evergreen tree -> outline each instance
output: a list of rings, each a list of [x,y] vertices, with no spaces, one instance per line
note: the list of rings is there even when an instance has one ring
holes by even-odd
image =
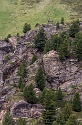
[[[60,45],[58,49],[59,53],[59,56],[60,60],[65,60],[69,58],[70,56],[70,43],[69,39],[65,39],[67,40],[64,40],[62,44]]]
[[[34,54],[32,59],[30,63],[30,65],[34,63],[37,59],[37,55]]]
[[[16,125],[27,125],[25,119],[23,119],[20,117],[17,122]]]
[[[39,99],[42,104],[43,104],[45,97],[45,96],[47,89],[45,87],[44,89],[40,95],[39,94]]]
[[[80,97],[79,93],[75,93],[73,100],[73,103],[72,107],[74,111],[79,112],[81,111],[81,104]]]
[[[44,52],[45,54],[50,51],[53,50],[53,46],[51,41],[47,41],[44,48]]]
[[[36,34],[35,41],[35,47],[40,51],[44,51],[44,49],[47,39],[45,32],[44,34],[44,29],[42,27],[37,35]]]
[[[56,25],[56,29],[57,29],[61,28],[59,26],[59,22],[57,22]]]
[[[20,77],[19,81],[18,86],[21,91],[23,91],[24,87],[24,82],[22,77]]]
[[[20,34],[18,32],[16,36],[19,37],[20,37]]]
[[[78,18],[76,21],[80,26],[80,22]]]
[[[57,92],[57,100],[63,100],[63,94],[60,87],[59,88]]]
[[[82,61],[82,32],[78,32],[75,36],[74,46],[74,50],[76,58],[80,61],[81,59]]]
[[[81,125],[79,124],[78,123],[77,118],[75,114],[71,114],[68,120],[65,125]]]
[[[61,20],[61,24],[65,25],[64,24],[64,17],[62,17]]]
[[[58,48],[62,42],[60,36],[56,34],[51,36],[51,40],[53,48],[53,49],[57,51],[58,49]]]
[[[44,110],[42,115],[43,121],[43,123],[47,125],[52,125],[52,124],[55,119],[55,105],[54,96],[54,92],[51,90],[47,90],[45,93],[43,101],[43,105],[45,109],[45,112]]]
[[[11,115],[7,112],[4,117],[2,123],[2,125],[15,125],[14,121]]]
[[[37,73],[35,77],[35,80],[36,84],[40,90],[43,90],[45,86],[45,81],[43,71],[42,67],[40,66]]]
[[[64,31],[60,33],[60,38],[62,42],[66,39],[70,38],[69,37],[69,34],[68,36],[67,32]]]
[[[67,103],[64,108],[62,112],[59,113],[56,119],[57,120],[53,122],[53,125],[57,124],[58,125],[65,125],[65,124],[69,118],[72,112],[72,109],[70,104],[68,103]]]
[[[26,75],[26,63],[24,62],[23,61],[18,70],[18,71],[17,75],[18,74],[19,77],[20,75],[23,79]]]
[[[72,112],[72,108],[70,103],[67,103],[64,108],[63,111],[63,113],[65,121],[67,121]]]
[[[61,125],[59,124],[58,124],[55,120],[52,125]]]
[[[33,104],[34,104],[38,101],[37,100],[35,93],[33,89],[33,85],[31,84],[28,86],[26,86],[23,92],[24,97],[27,102]]]
[[[23,33],[25,33],[30,30],[31,30],[31,26],[32,25],[25,23],[23,27]]]
[[[78,21],[74,21],[72,25],[71,25],[69,30],[69,34],[71,37],[75,37],[75,34],[79,32],[80,30],[80,26]]]
[[[57,116],[56,120],[53,125],[55,125],[56,122],[57,125],[61,124],[59,125],[64,125],[65,123],[64,114],[60,112],[58,115],[58,118]]]
[[[52,125],[52,124],[55,119],[55,109],[53,107],[53,110],[48,110],[44,111],[42,115],[43,119],[43,123],[46,125]],[[51,106],[55,107],[53,105],[55,104],[51,105]]]

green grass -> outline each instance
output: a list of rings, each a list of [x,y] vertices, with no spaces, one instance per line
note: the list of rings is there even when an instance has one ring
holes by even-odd
[[[16,1],[16,0],[15,1],[17,2],[12,2],[15,0],[0,0],[0,37],[1,35],[4,39],[8,34],[15,35],[18,33],[20,33],[21,36],[22,34],[22,28],[24,24],[25,22],[26,24],[26,22],[31,24],[32,28],[34,28],[35,24],[38,23],[42,24],[43,23],[47,23],[48,19],[52,19],[55,22],[60,21],[60,20],[63,16],[67,22],[70,21],[70,13],[71,9],[70,6],[64,5],[66,4],[61,4],[60,0],[40,0],[41,2],[39,3],[29,4],[22,2],[21,1],[21,0]],[[76,13],[73,12],[73,16],[75,14],[76,16]]]

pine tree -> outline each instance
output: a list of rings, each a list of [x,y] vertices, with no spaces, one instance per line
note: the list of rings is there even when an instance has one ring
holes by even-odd
[[[45,109],[45,112],[44,110],[42,115],[43,121],[43,123],[47,125],[52,125],[52,124],[55,119],[55,105],[54,96],[54,92],[51,90],[46,90],[43,101],[43,105]]]
[[[81,104],[80,97],[79,93],[75,93],[73,100],[73,103],[72,107],[74,111],[79,112],[81,111]]]
[[[64,17],[62,17],[61,20],[61,24],[65,25],[64,24]]]
[[[75,35],[74,48],[75,55],[78,60],[78,61],[82,60],[82,32],[79,32]]]
[[[64,125],[65,123],[64,115],[61,111],[58,115],[58,118],[57,116],[56,120],[53,125],[55,125],[56,122],[57,125],[61,124],[59,125]]]
[[[39,99],[42,104],[43,104],[45,97],[45,96],[47,89],[45,87],[44,89],[40,95],[39,94]]]
[[[30,86],[26,86],[23,92],[24,97],[27,102],[33,104],[34,104],[38,101],[37,100],[35,93],[33,89],[34,88],[32,84],[28,85]]]
[[[37,59],[38,58],[37,55],[34,54],[32,60],[31,59],[30,65],[34,63]]]
[[[48,40],[45,45],[44,50],[44,52],[45,54],[50,51],[53,50],[53,46],[51,41]]]
[[[68,120],[65,125],[81,125],[79,124],[78,123],[77,118],[75,114],[71,114]]]
[[[18,70],[18,72],[17,74],[19,74],[17,75],[23,78],[26,76],[26,63],[24,62],[23,61]]]
[[[60,87],[59,88],[57,92],[57,100],[63,100],[63,94]]]
[[[71,25],[69,30],[69,34],[71,37],[75,37],[75,34],[79,32],[80,30],[80,26],[78,21],[74,21],[72,25]]]
[[[25,33],[30,30],[31,30],[31,26],[32,25],[25,23],[23,27],[23,33]]]
[[[63,111],[59,113],[56,119],[57,120],[53,122],[53,125],[56,125],[54,124],[59,125],[65,125],[65,124],[68,120],[72,112],[72,108],[70,104],[68,103],[67,103],[64,108]]]
[[[60,60],[62,61],[68,59],[70,56],[70,40],[69,39],[65,39],[61,45],[60,45],[58,49],[59,55]]]
[[[52,125],[59,125],[55,120]]]
[[[35,80],[36,84],[40,90],[43,90],[45,86],[45,81],[43,71],[41,66],[40,66],[36,75]]]
[[[58,48],[62,42],[60,36],[56,34],[54,35],[52,35],[51,40],[53,48],[53,49],[57,51],[58,49]]]
[[[25,119],[23,119],[20,117],[17,122],[16,125],[27,125]]]
[[[14,121],[11,115],[7,112],[4,117],[3,122],[2,120],[2,125],[15,125]]]
[[[44,49],[47,39],[46,35],[44,31],[43,27],[42,27],[37,35],[36,34],[35,41],[35,47],[40,51],[44,51]]]
[[[72,107],[70,103],[67,103],[64,108],[63,111],[63,113],[65,121],[67,121],[72,112]]]
[[[69,36],[66,31],[64,31],[60,33],[60,37],[62,42],[66,39],[70,37]]]
[[[59,29],[60,28],[59,23],[58,21],[56,24],[56,29]]]
[[[24,82],[22,77],[20,77],[18,84],[18,87],[22,92],[24,88]]]

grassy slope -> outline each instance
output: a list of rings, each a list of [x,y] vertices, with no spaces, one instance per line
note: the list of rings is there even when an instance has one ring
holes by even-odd
[[[33,28],[37,22],[40,23],[46,23],[49,18],[54,20],[54,22],[59,21],[63,15],[63,17],[64,17],[66,21],[69,21],[70,19],[70,14],[71,10],[70,7],[60,3],[61,0],[41,0],[41,2],[36,4],[30,5],[23,3],[19,2],[22,0],[18,0],[18,4],[16,4],[13,2],[11,2],[15,0],[0,0],[0,36],[4,37],[8,35],[7,34],[15,35],[18,31],[21,35],[22,33],[22,28],[24,24],[25,22],[26,24],[26,22],[31,24]]]

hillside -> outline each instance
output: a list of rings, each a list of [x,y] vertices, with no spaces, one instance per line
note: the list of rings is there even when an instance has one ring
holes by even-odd
[[[39,2],[32,0],[29,3],[29,0],[16,0],[18,1],[14,0],[0,0],[0,36],[4,38],[9,34],[14,35],[17,33],[23,34],[22,33],[22,28],[24,24],[25,22],[26,24],[26,22],[31,24],[32,28],[34,27],[36,23],[41,23],[39,24],[45,23],[50,19],[54,21],[54,22],[59,21],[60,21],[61,17],[63,16],[67,22],[71,20],[71,16],[74,18],[76,18],[77,13],[72,11],[72,5],[70,8],[70,5],[65,1],[67,0],[46,0],[48,1],[44,0],[39,0]],[[71,15],[71,12],[73,13]],[[73,16],[74,15],[76,16]]]
[[[71,119],[73,118],[72,125],[82,125],[82,21],[77,20],[72,23],[65,23],[63,21],[57,25],[56,23],[53,24],[47,23],[43,25],[39,25],[33,29],[25,32],[22,36],[17,35],[9,37],[9,38],[4,40],[0,40],[0,96],[0,125],[55,125],[69,125]],[[11,124],[7,124],[7,120],[9,123],[11,120]],[[24,119],[25,124],[23,122],[23,117]],[[14,28],[12,26],[11,30]]]

